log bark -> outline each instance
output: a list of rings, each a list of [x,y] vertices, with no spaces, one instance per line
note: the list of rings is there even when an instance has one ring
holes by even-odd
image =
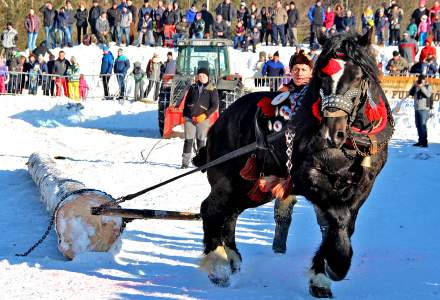
[[[104,192],[98,190],[87,188],[82,182],[65,177],[60,170],[56,168],[55,160],[44,154],[34,153],[30,157],[28,163],[28,170],[33,180],[39,188],[42,201],[51,215],[55,214],[55,229],[58,239],[58,249],[67,259],[72,259],[77,255],[84,252],[91,251],[103,252],[108,251],[120,236],[123,226],[122,218],[114,216],[96,216],[91,214],[91,207],[95,207],[113,200],[112,197]]]

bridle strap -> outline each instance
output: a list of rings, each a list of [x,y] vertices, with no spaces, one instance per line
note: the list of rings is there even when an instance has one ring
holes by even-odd
[[[334,118],[347,116],[347,114],[346,112],[342,110],[338,110],[334,112],[330,112],[326,110],[324,110],[323,115],[324,117],[329,118]]]

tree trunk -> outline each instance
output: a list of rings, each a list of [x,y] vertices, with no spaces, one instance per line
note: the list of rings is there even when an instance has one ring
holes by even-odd
[[[113,200],[111,196],[101,191],[86,188],[84,184],[76,180],[67,178],[56,167],[55,161],[45,154],[33,153],[30,157],[28,163],[28,171],[40,190],[42,200],[51,215],[55,214],[55,220],[54,224],[58,239],[58,249],[67,259],[72,259],[78,254],[89,251],[103,252],[108,251],[121,234],[122,226],[122,218],[118,217],[99,216],[91,215],[91,207],[95,207]]]

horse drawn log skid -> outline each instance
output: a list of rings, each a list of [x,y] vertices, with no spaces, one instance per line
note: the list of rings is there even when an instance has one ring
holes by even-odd
[[[95,207],[91,209],[92,215],[115,216],[122,217],[126,221],[130,221],[136,219],[155,219],[178,220],[201,220],[201,215],[197,213],[186,212],[170,211],[159,210],[147,209],[135,209],[113,208],[105,208],[97,210],[99,208]]]

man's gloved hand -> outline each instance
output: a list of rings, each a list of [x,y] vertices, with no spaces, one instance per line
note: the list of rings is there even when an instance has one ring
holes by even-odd
[[[193,123],[197,124],[202,122],[206,120],[207,119],[207,115],[204,113],[201,114],[197,116],[192,118]]]

